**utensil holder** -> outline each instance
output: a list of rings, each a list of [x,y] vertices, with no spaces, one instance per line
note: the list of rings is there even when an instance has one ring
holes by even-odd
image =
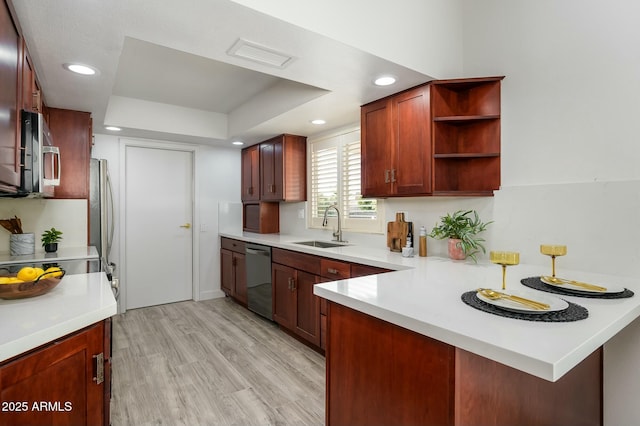
[[[10,234],[10,255],[13,256],[27,255],[34,254],[35,250],[35,233],[25,233],[21,234]]]

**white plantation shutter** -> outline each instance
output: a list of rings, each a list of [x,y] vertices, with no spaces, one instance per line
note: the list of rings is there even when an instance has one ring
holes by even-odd
[[[382,232],[380,202],[374,199],[361,199],[361,157],[360,130],[350,132],[311,142],[310,147],[310,168],[311,172],[310,187],[311,200],[309,208],[309,226],[314,227],[322,227],[322,222],[326,208],[336,203],[340,210],[343,230],[370,232]],[[330,225],[335,228],[336,213],[333,209],[328,212],[328,217],[333,218]]]
[[[338,201],[338,151],[337,147],[318,147],[321,149],[312,150],[312,178],[312,205],[313,217],[322,217],[326,208]]]

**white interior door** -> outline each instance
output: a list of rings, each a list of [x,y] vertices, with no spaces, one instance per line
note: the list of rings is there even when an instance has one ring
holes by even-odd
[[[193,152],[168,149],[133,146],[126,145],[125,150],[125,273],[125,299],[126,309],[130,309],[193,299],[193,209]]]

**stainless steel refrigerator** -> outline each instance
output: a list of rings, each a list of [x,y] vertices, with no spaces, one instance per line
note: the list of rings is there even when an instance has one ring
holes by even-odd
[[[96,159],[92,158],[90,162],[90,188],[89,211],[89,245],[96,246],[100,259],[102,270],[106,272],[109,279],[112,283],[116,297],[118,296],[118,281],[113,275],[116,267],[115,263],[111,261],[110,254],[115,230],[114,223],[114,213],[113,192],[108,170],[108,164],[106,159]]]

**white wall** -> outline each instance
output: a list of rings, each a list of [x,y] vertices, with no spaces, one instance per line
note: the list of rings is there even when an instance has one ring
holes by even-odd
[[[195,203],[198,208],[199,229],[194,228],[194,232],[199,232],[199,294],[193,296],[200,300],[225,296],[220,290],[218,219],[218,203],[240,202],[240,150],[216,148],[199,144],[195,161],[196,177],[198,189],[198,197]],[[118,206],[120,186],[119,177],[119,153],[120,145],[117,136],[96,134],[91,157],[102,158],[109,160],[109,170],[114,186],[114,195],[116,207],[116,236],[111,258],[117,265],[121,264],[118,246],[119,206]]]
[[[637,101],[640,97],[640,56],[638,52],[640,3],[622,0],[608,2],[571,0],[560,2],[549,0],[530,2],[500,0],[470,1],[464,1],[464,71],[468,75],[506,74],[503,86],[503,189],[495,198],[495,219],[501,230],[495,239],[502,244],[518,241],[531,247],[535,241],[554,239],[568,245],[568,255],[559,261],[573,267],[640,277],[640,252],[636,244],[640,230],[634,223],[640,209],[640,150],[637,139],[640,129]],[[640,394],[640,322],[636,321],[605,346],[605,425],[633,425],[640,417],[640,407],[631,396]]]
[[[16,216],[21,219],[24,233],[35,233],[35,252],[44,252],[40,238],[43,231],[54,227],[63,232],[62,239],[58,247],[86,247],[88,239],[87,235],[88,223],[88,204],[86,200],[59,200],[12,198],[1,198],[0,203],[0,219],[7,219]],[[9,232],[0,227],[0,253],[9,253]]]

